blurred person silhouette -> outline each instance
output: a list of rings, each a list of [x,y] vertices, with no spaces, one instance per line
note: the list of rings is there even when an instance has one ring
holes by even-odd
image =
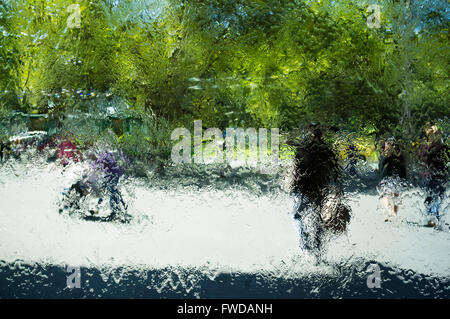
[[[8,142],[1,140],[0,141],[0,160],[6,159],[10,151],[10,148]]]
[[[92,160],[89,170],[84,173],[83,177],[72,185],[64,195],[64,208],[59,211],[69,210],[69,214],[75,212],[81,214],[84,220],[103,221],[112,221],[129,222],[131,216],[127,214],[127,206],[117,186],[120,178],[124,173],[128,160],[120,153],[104,152],[96,156],[91,154]],[[91,194],[98,201],[94,207],[83,208],[81,204],[82,200],[87,198]],[[99,212],[99,208],[104,202],[105,197],[109,198],[108,204],[109,208],[106,215]]]
[[[428,222],[428,226],[436,226],[436,222],[439,222],[441,217],[440,212],[440,208],[445,192],[445,185],[448,180],[448,169],[450,153],[448,145],[444,143],[442,137],[443,135],[441,130],[435,125],[428,123],[424,128],[426,139],[421,145],[418,150],[419,159],[422,163],[424,168],[423,176],[424,186],[427,195],[424,202],[426,209],[426,214],[429,219]]]
[[[308,126],[306,134],[303,139],[296,147],[293,174],[291,184],[291,189],[295,197],[295,211],[294,218],[298,223],[300,234],[300,245],[303,250],[319,253],[322,247],[324,236],[328,230],[335,232],[344,232],[350,217],[350,208],[342,202],[343,192],[339,180],[341,169],[336,154],[324,140],[321,124],[314,122]]]
[[[379,161],[379,169],[380,181],[377,187],[378,194],[384,209],[385,221],[387,221],[392,217],[397,215],[399,206],[401,203],[400,194],[401,192],[407,177],[406,158],[398,142],[395,137],[388,137],[383,142],[381,148],[381,157]]]
[[[346,148],[345,153],[347,157],[346,160],[347,162],[344,168],[344,169],[352,175],[358,175],[358,173],[356,167],[357,164],[359,160],[365,161],[366,157],[360,153],[358,146],[351,142],[350,142]]]

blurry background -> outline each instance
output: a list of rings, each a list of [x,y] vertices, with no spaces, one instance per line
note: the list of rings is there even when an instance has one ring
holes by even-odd
[[[420,227],[425,193],[414,182],[405,193],[397,222],[385,223],[379,210],[376,189],[377,142],[390,133],[398,136],[415,164],[415,150],[423,135],[422,127],[428,120],[437,123],[447,138],[449,130],[449,6],[446,0],[315,1],[239,0],[183,1],[33,0],[0,0],[0,142],[25,140],[23,133],[40,130],[70,141],[81,152],[100,144],[123,151],[131,160],[133,171],[118,183],[134,220],[128,225],[88,222],[58,214],[58,197],[78,176],[85,162],[65,167],[32,149],[0,164],[0,297],[260,297],[449,297],[449,223],[441,231]],[[282,134],[280,159],[290,159],[293,153],[288,144],[309,121],[321,121],[326,129],[327,137],[343,159],[348,158],[347,146],[354,144],[365,160],[354,175],[346,177],[345,186],[354,214],[347,234],[331,241],[327,255],[328,265],[316,265],[304,259],[298,246],[298,233],[292,222],[293,197],[281,188],[288,165],[281,165],[277,175],[262,175],[246,169],[233,170],[228,167],[170,167],[171,133],[174,128],[182,126],[191,130],[195,119],[202,119],[204,127],[279,127]],[[382,291],[371,290],[366,286],[367,266],[374,262],[382,265]],[[67,290],[65,265],[82,266],[83,289]],[[366,10],[371,3],[380,7],[380,28],[370,27],[371,12]],[[80,24],[71,18],[79,4]],[[449,209],[448,195],[443,205],[443,214]],[[410,183],[420,175],[411,174]]]
[[[45,114],[55,118],[68,111],[88,111],[89,100],[113,96],[129,106],[129,115],[140,118],[152,115],[162,121],[187,126],[195,119],[202,119],[205,127],[277,127],[287,130],[313,119],[335,126],[349,128],[371,134],[397,129],[412,136],[425,121],[441,119],[449,114],[448,76],[449,64],[448,29],[450,12],[446,0],[326,1],[281,1],[213,0],[209,1],[151,0],[100,1],[68,0],[0,0],[0,116],[6,117],[13,112]],[[380,6],[380,28],[369,28],[368,21],[373,13],[366,10],[371,3]],[[79,3],[81,21],[78,28],[69,17],[76,11],[67,12],[68,6]]]

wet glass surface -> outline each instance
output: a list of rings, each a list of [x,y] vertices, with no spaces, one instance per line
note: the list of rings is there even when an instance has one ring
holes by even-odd
[[[0,298],[450,298],[449,100],[448,0],[382,1],[382,6],[364,1],[232,1],[132,0],[128,1],[0,0]]]

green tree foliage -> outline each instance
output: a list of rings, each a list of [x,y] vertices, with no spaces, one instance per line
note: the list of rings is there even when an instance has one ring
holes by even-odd
[[[204,126],[262,126],[292,129],[314,119],[330,125],[381,133],[398,128],[406,132],[412,132],[427,120],[442,118],[449,115],[448,86],[448,3],[443,0],[328,1],[234,0],[186,1],[181,0],[153,1],[129,0],[124,1],[52,0],[2,0],[0,4],[0,83],[2,107],[11,110],[50,112],[48,95],[59,94],[63,89],[114,93],[126,99],[136,112],[165,118],[176,123],[185,123],[202,118]],[[381,27],[370,29],[366,23],[370,14],[366,8],[371,4],[379,4],[381,11]],[[70,28],[67,23],[70,13],[66,9],[75,2],[81,6],[81,28]],[[52,111],[62,111],[75,107],[61,98]]]

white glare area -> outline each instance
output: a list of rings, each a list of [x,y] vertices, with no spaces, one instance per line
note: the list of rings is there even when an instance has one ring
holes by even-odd
[[[27,164],[11,161],[4,164],[0,169],[0,260],[8,263],[20,260],[29,263],[98,267],[121,266],[160,268],[171,266],[207,268],[222,271],[257,272],[269,272],[280,277],[302,276],[306,273],[331,273],[332,267],[316,263],[299,249],[299,235],[293,220],[293,198],[287,193],[281,192],[259,195],[240,189],[219,190],[209,187],[199,190],[175,187],[164,190],[154,188],[142,181],[129,179],[118,186],[129,206],[128,212],[133,216],[132,222],[127,224],[86,221],[58,213],[58,200],[63,190],[74,182],[83,168],[83,164],[72,164],[64,170],[58,165],[37,161]],[[419,226],[422,221],[420,211],[424,194],[416,188],[405,193],[397,219],[386,223],[379,209],[378,196],[361,194],[351,196],[352,218],[347,233],[331,240],[328,244],[324,260],[339,263],[343,263],[359,258],[387,263],[392,267],[398,267],[429,275],[450,276],[450,234],[447,227],[441,230]],[[448,221],[448,213],[444,218],[444,223]]]

